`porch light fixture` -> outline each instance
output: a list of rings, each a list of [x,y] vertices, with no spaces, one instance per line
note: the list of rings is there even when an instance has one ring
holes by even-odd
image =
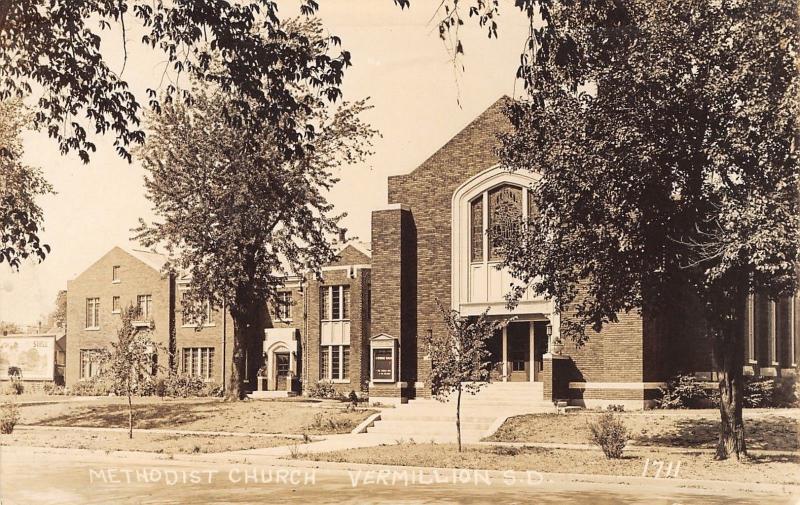
[[[546,327],[546,333],[548,337],[551,337],[552,335],[553,329],[552,324],[548,323]]]

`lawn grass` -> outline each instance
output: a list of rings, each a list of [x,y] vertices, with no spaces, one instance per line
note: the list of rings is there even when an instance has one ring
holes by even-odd
[[[154,428],[180,430],[291,434],[317,434],[348,433],[374,411],[368,410],[346,411],[337,404],[322,404],[314,402],[294,402],[254,400],[237,402],[226,402],[219,399],[190,399],[168,400],[147,397],[134,399],[135,428],[150,429]],[[20,407],[20,424],[44,426],[127,427],[127,400],[118,396],[100,399],[47,404],[25,405]]]
[[[622,459],[610,460],[605,458],[601,451],[548,449],[531,447],[520,448],[484,445],[466,446],[464,452],[458,453],[456,444],[405,443],[401,444],[353,449],[326,453],[303,455],[305,459],[316,461],[343,462],[365,464],[447,468],[551,472],[642,477],[647,462],[647,477],[654,477],[657,469],[656,461],[664,461],[663,473],[671,461],[675,469],[680,461],[678,478],[686,479],[723,480],[751,482],[800,484],[800,457],[776,456],[762,456],[740,463],[734,460],[722,461],[713,461],[711,454],[695,452],[677,454],[655,451],[626,451]]]
[[[624,412],[619,414],[632,434],[632,441],[638,445],[696,448],[714,448],[718,437],[719,413],[715,410],[662,411]],[[531,414],[509,418],[487,441],[590,444],[588,423],[601,414],[595,411],[580,411],[566,414]],[[792,451],[800,449],[800,410],[745,411],[744,417],[748,448]]]
[[[59,448],[153,452],[166,454],[183,453],[208,453],[271,447],[294,444],[298,441],[284,437],[217,436],[211,435],[180,435],[142,432],[135,432],[133,438],[129,440],[127,432],[91,431],[69,431],[29,430],[17,427],[12,434],[0,435],[0,445]]]

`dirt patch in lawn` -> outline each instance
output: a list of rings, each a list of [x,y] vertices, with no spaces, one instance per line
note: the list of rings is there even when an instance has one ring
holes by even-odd
[[[719,415],[717,411],[698,411],[666,412],[653,411],[642,413],[620,413],[623,421],[632,434],[634,444],[644,445],[696,448],[711,448],[715,446],[718,435]],[[486,439],[492,441],[590,444],[588,424],[601,414],[589,411],[564,414],[533,414],[509,418],[492,437]],[[745,426],[748,448],[792,451],[800,448],[800,423],[796,410],[784,412],[780,411],[745,413]]]
[[[154,452],[167,454],[182,453],[208,453],[271,447],[294,444],[298,441],[282,437],[216,436],[210,435],[182,435],[136,432],[131,440],[125,432],[93,431],[71,431],[29,430],[18,427],[12,434],[0,435],[0,445],[58,448]]]
[[[368,410],[346,411],[335,406],[321,406],[299,402],[260,401],[225,402],[213,399],[162,400],[157,398],[136,398],[134,402],[135,427],[141,429],[172,429],[179,430],[290,434],[319,434],[348,433],[374,411]],[[20,423],[24,425],[97,427],[127,427],[128,413],[126,400],[122,398],[105,398],[98,400],[51,404],[29,405],[20,408],[21,418]]]
[[[745,482],[786,483],[800,484],[800,474],[797,470],[800,457],[761,457],[740,463],[733,460],[718,462],[712,460],[712,455],[703,453],[673,454],[654,451],[627,451],[622,459],[610,460],[605,458],[601,452],[585,450],[556,450],[528,447],[519,449],[511,447],[493,446],[467,446],[463,453],[459,453],[455,444],[410,444],[406,443],[307,455],[303,458],[320,461],[426,467],[504,470],[611,475],[620,476],[642,476],[647,465],[647,476],[654,477],[657,470],[656,462],[662,462],[661,478],[665,478],[666,467],[672,462],[672,476],[677,468],[678,478],[691,479],[727,480]]]

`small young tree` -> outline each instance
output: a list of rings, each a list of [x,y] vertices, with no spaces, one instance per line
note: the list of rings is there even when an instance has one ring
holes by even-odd
[[[154,381],[155,364],[153,357],[158,348],[146,332],[141,332],[133,323],[139,315],[137,307],[130,305],[122,312],[122,324],[117,333],[117,341],[111,343],[112,350],[103,356],[104,365],[101,375],[111,381],[114,390],[127,397],[128,405],[128,418],[129,438],[133,438],[133,419],[132,396],[137,393],[142,391],[149,381]]]
[[[456,395],[456,424],[459,453],[462,451],[461,422],[461,403],[462,391],[474,395],[486,384],[490,374],[489,352],[486,347],[486,340],[507,324],[507,320],[495,321],[487,319],[488,308],[476,318],[465,317],[455,310],[448,309],[437,299],[436,301],[447,328],[446,333],[428,335],[425,342],[432,364],[431,379],[432,394],[440,401],[447,401],[454,391]]]

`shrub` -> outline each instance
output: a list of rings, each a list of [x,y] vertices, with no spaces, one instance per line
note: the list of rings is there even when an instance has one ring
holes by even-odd
[[[215,382],[210,382],[205,384],[203,392],[203,395],[209,397],[222,397],[224,393],[224,388],[222,384]]]
[[[337,397],[337,393],[332,383],[324,380],[320,380],[313,384],[309,389],[309,396],[316,398],[324,398],[331,399]]]
[[[772,378],[758,377],[745,379],[743,398],[743,407],[750,408],[773,407],[773,399],[775,392],[775,382]]]
[[[624,405],[620,404],[609,404],[606,409],[607,411],[612,412],[624,412],[625,408]]]
[[[0,434],[11,434],[20,417],[18,408],[16,404],[12,402],[5,402],[0,405]]]
[[[702,383],[696,379],[693,375],[679,375],[668,381],[666,387],[661,387],[661,398],[656,401],[659,408],[668,409],[691,408],[699,408],[710,399],[710,395],[705,389]]]
[[[74,384],[70,389],[71,394],[79,396],[106,396],[113,392],[111,386],[106,380],[99,377],[94,377],[89,379],[80,381]]]
[[[67,394],[67,390],[64,386],[52,383],[46,383],[43,387],[43,391],[46,395],[59,396]]]
[[[336,433],[350,430],[354,428],[355,426],[353,419],[348,416],[338,413],[324,412],[320,412],[315,415],[310,427],[318,431],[325,433]]]
[[[622,457],[622,453],[630,434],[619,416],[612,412],[606,412],[600,416],[597,421],[589,423],[590,435],[592,442],[599,446],[602,450],[605,456],[610,459],[617,459]]]
[[[24,391],[24,387],[23,383],[18,380],[12,380],[8,385],[6,389],[6,394],[11,395],[21,395]]]
[[[182,375],[171,375],[164,380],[164,392],[165,396],[180,398],[185,398],[195,396],[202,396],[206,386],[203,380],[197,377]]]

